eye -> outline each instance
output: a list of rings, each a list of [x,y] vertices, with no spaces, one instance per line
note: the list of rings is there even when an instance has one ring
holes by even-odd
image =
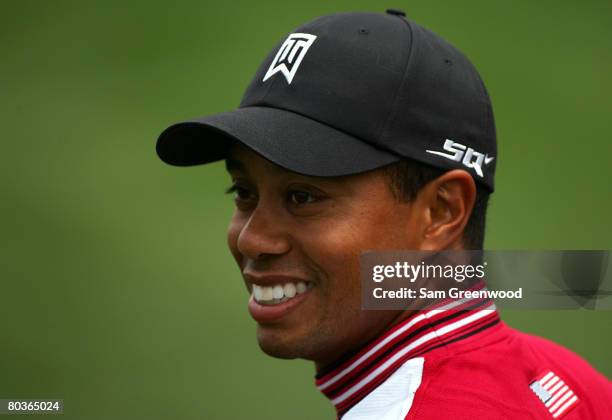
[[[293,204],[297,205],[301,205],[311,203],[316,201],[318,199],[314,195],[308,192],[296,190],[297,191],[290,191],[288,194],[289,201]]]
[[[226,189],[225,194],[233,194],[235,200],[240,201],[248,200],[254,197],[249,189],[240,185],[234,183],[230,187]]]

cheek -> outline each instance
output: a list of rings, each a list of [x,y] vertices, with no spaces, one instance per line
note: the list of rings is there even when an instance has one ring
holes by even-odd
[[[327,280],[325,286],[326,299],[336,303],[340,302],[351,307],[361,306],[361,292],[360,263],[361,253],[368,250],[383,250],[414,249],[410,234],[406,232],[406,220],[402,218],[397,220],[393,215],[380,213],[373,217],[367,213],[344,218],[341,223],[337,221],[323,228],[306,230],[308,236],[302,236],[302,241],[308,254],[324,273]]]
[[[309,256],[324,274],[325,279],[323,292],[329,301],[338,302],[344,302],[352,304],[359,292],[360,254],[362,249],[366,249],[353,229],[348,226],[338,225],[333,228],[324,229],[320,231],[310,231],[308,240],[302,242],[309,251]]]
[[[237,245],[239,236],[244,224],[239,218],[234,215],[231,220],[227,230],[227,243],[230,250],[235,260],[240,264],[242,258]]]

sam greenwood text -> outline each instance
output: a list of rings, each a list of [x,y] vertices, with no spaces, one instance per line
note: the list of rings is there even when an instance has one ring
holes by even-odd
[[[373,295],[375,299],[412,299],[416,298],[435,299],[445,299],[449,298],[456,299],[461,299],[465,298],[470,299],[478,298],[505,299],[522,299],[522,287],[515,290],[462,290],[458,288],[451,288],[447,290],[432,290],[422,287],[417,290],[404,287],[396,290],[385,290],[382,288],[373,288]]]

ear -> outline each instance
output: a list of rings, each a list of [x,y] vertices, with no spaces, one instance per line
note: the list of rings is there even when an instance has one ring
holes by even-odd
[[[452,170],[430,182],[422,189],[417,198],[421,205],[426,210],[423,222],[421,249],[434,251],[439,250],[463,248],[463,232],[471,214],[474,205],[476,194],[475,182],[470,174],[463,170]]]

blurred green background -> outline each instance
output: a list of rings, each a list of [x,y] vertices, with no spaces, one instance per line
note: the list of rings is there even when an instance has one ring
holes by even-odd
[[[229,182],[221,164],[182,169],[162,165],[154,153],[155,138],[169,123],[235,108],[254,71],[272,46],[299,24],[322,14],[349,10],[381,11],[389,7],[405,9],[410,17],[442,35],[466,53],[479,68],[492,97],[500,141],[497,186],[488,218],[487,248],[500,249],[612,249],[611,146],[612,3],[608,1],[446,1],[409,2],[345,1],[261,2],[245,1],[134,2],[104,1],[13,1],[3,1],[0,16],[0,114],[2,118],[0,308],[0,398],[64,398],[66,419],[299,419],[334,418],[332,406],[315,390],[310,362],[274,360],[260,353],[246,307],[247,295],[225,244],[225,230],[232,208],[231,198],[221,193]],[[553,339],[577,352],[608,376],[612,376],[612,312],[504,312],[503,317],[512,326]]]

